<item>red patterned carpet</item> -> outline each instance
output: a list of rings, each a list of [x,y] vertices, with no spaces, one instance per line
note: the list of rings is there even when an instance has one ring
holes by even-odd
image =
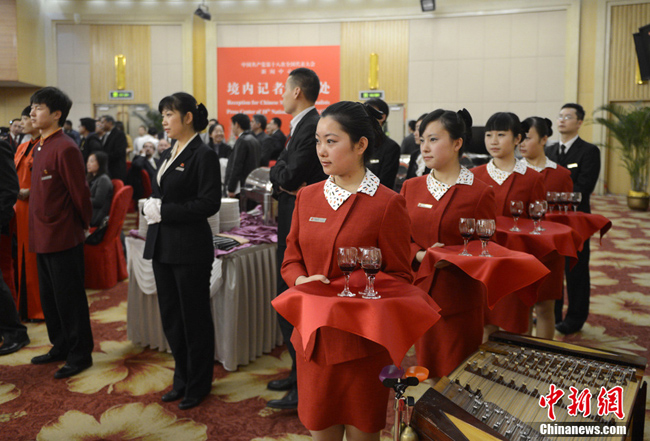
[[[173,363],[170,355],[135,346],[126,340],[126,299],[127,283],[123,282],[111,290],[89,293],[92,324],[95,338],[94,366],[76,377],[66,380],[54,380],[53,374],[60,364],[40,366],[31,365],[29,361],[33,356],[45,353],[49,348],[44,324],[29,324],[30,345],[17,353],[0,358],[0,441],[45,441],[154,440],[301,441],[310,439],[294,411],[274,411],[265,407],[267,400],[281,397],[282,393],[268,391],[265,384],[271,379],[282,377],[289,365],[287,353],[281,347],[236,372],[228,372],[216,364],[212,394],[201,406],[184,412],[179,410],[176,403],[162,403],[159,396],[171,386]],[[598,197],[593,200],[594,211],[611,219],[614,225],[600,245],[597,238],[592,239],[592,307],[588,322],[581,333],[567,337],[555,336],[569,342],[650,357],[650,213],[629,212],[621,197]],[[418,396],[428,387],[422,384],[412,394]],[[392,439],[386,430],[381,441]],[[646,438],[650,441],[650,431],[646,423]]]

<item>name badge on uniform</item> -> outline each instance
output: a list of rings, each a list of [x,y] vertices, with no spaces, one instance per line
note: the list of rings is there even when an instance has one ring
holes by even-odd
[[[378,159],[370,159],[369,163],[372,164],[376,164],[380,162],[380,160]]]
[[[52,179],[52,175],[44,175],[46,176],[42,176],[41,180],[45,180]]]
[[[326,222],[326,218],[314,217],[310,217],[309,220],[311,222],[324,223]]]
[[[431,209],[433,206],[434,205],[422,203],[418,203],[418,207],[422,208]]]
[[[180,171],[180,172],[184,171],[184,167],[179,167],[181,166],[175,168],[176,171]]]
[[[578,164],[576,163],[571,163],[573,164],[568,164],[567,167],[568,169],[577,168],[578,166]]]

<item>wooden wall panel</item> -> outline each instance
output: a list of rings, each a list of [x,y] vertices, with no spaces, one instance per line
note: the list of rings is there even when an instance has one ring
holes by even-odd
[[[0,81],[18,81],[17,54],[17,21],[16,0],[3,0],[0,4],[0,60],[3,60],[0,64]]]
[[[379,89],[384,90],[387,103],[406,103],[408,99],[409,28],[409,23],[405,20],[377,21],[341,23],[341,100],[347,100],[358,101],[358,90],[369,90],[368,81],[370,58],[372,52],[379,54]]]
[[[635,74],[637,63],[636,53],[632,34],[638,32],[638,27],[650,24],[650,2],[646,3],[611,7],[611,30],[608,91],[608,101],[650,101],[650,84],[637,85],[635,81]]]
[[[127,103],[132,104],[149,104],[151,99],[151,52],[150,31],[149,26],[135,25],[92,25],[90,30],[91,46],[91,96],[94,103],[107,103],[109,91],[116,89],[115,56],[121,54],[126,56],[126,90],[134,90],[134,100]]]
[[[639,27],[650,23],[650,2],[646,3],[614,6],[611,9],[611,20],[610,27],[611,31],[609,59],[608,102],[624,105],[632,103],[645,101],[646,105],[650,105],[650,84],[638,85],[635,80],[635,75],[637,64],[637,58],[632,34],[638,32]],[[615,194],[627,194],[631,186],[628,174],[621,164],[619,152],[608,149],[605,153],[605,175],[608,191]],[[604,112],[597,112],[596,116],[603,116]]]

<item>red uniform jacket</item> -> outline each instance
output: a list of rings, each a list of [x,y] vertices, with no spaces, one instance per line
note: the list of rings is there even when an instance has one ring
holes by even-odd
[[[554,169],[549,167],[543,169],[540,173],[542,174],[546,191],[559,192],[573,192],[573,182],[571,178],[571,172],[567,169],[559,165]]]
[[[88,228],[92,213],[89,187],[86,180],[82,154],[73,141],[59,129],[36,146],[33,165],[29,205],[29,251],[37,253],[49,253],[63,251],[83,243],[85,239],[84,230]]]
[[[335,211],[328,203],[324,195],[324,181],[304,188],[298,193],[281,273],[289,287],[295,286],[295,280],[302,275],[309,276],[321,273],[330,279],[344,276],[337,265],[336,253],[337,247],[350,246],[360,247],[373,246],[380,248],[382,253],[382,271],[409,284],[413,279],[409,262],[409,240],[410,224],[403,197],[380,184],[374,196],[359,193],[353,195]],[[318,331],[316,356],[328,364],[335,364],[368,356],[384,349],[377,344],[358,336],[331,328],[323,328]],[[301,351],[301,336],[295,331],[292,339],[297,350]]]
[[[481,342],[483,331],[482,309],[484,301],[479,282],[470,278],[457,267],[451,265],[443,269],[436,270],[431,274],[424,273],[418,269],[416,276],[416,285],[427,291],[441,308],[441,319],[416,342],[416,353],[419,365],[427,367],[432,376],[446,376],[467,357],[477,349]],[[427,189],[427,175],[405,181],[401,191],[405,198],[412,225],[411,258],[420,250],[426,249],[437,242],[443,243],[447,246],[463,244],[459,231],[459,219],[463,217],[479,219],[494,219],[496,214],[495,196],[492,187],[474,178],[472,185],[458,184],[451,187],[438,202]]]
[[[522,200],[525,208],[522,217],[528,218],[528,204],[537,200],[546,200],[546,192],[542,175],[534,170],[527,167],[524,175],[514,172],[500,185],[491,178],[487,171],[487,164],[470,169],[478,179],[494,187],[496,202],[496,215],[511,216],[509,204],[511,200]]]

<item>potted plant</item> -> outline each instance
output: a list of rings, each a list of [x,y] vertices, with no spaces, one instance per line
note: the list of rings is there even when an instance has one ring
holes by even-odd
[[[631,182],[631,189],[628,195],[628,206],[632,209],[647,211],[650,200],[650,194],[648,194],[648,178],[650,171],[650,107],[638,105],[629,108],[614,104],[609,104],[599,108],[598,110],[608,112],[608,118],[600,117],[595,118],[596,122],[606,127],[609,132],[609,139],[613,138],[617,143],[608,142],[602,145],[607,148],[613,149],[619,152],[622,164],[629,174]]]

